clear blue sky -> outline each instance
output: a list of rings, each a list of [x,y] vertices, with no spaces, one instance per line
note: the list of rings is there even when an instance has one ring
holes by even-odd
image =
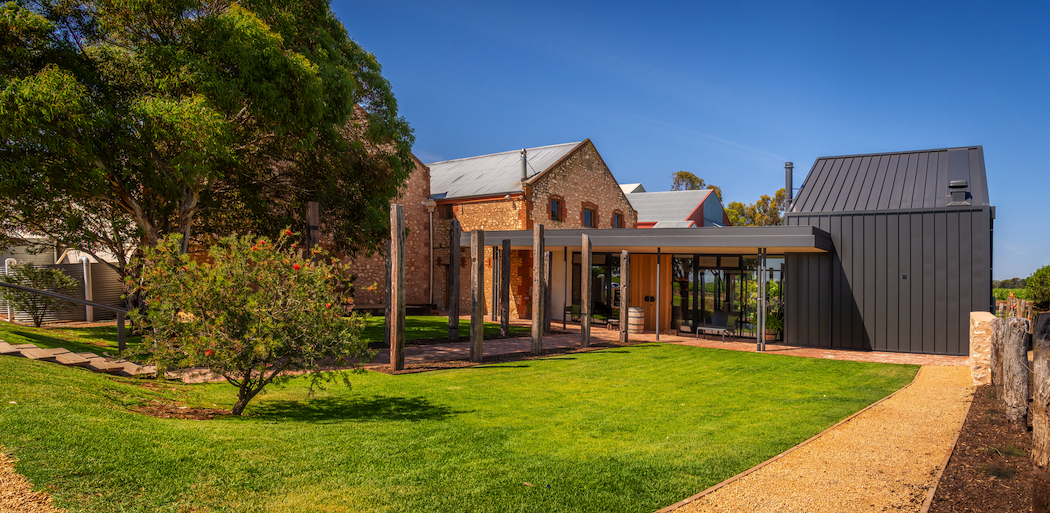
[[[386,0],[332,4],[351,36],[377,57],[416,136],[414,152],[424,163],[591,138],[620,183],[642,182],[648,191],[669,190],[671,173],[685,169],[723,188],[725,201],[750,202],[783,186],[783,162],[794,161],[797,188],[818,156],[984,145],[992,204],[996,206],[994,278],[1025,277],[1050,261],[1050,201],[1050,3],[873,3],[695,2],[667,3],[563,2],[420,2]]]

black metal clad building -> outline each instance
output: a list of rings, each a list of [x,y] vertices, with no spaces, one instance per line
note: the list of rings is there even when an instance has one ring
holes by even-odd
[[[786,225],[815,226],[831,234],[835,250],[829,254],[787,254],[785,342],[792,345],[955,355],[968,355],[968,324],[970,311],[991,311],[994,307],[991,288],[993,208],[989,202],[982,146],[936,150],[818,158],[786,216]]]

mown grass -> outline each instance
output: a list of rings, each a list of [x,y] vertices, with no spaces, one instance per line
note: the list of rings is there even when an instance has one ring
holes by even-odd
[[[373,372],[352,375],[353,389],[334,386],[310,398],[304,379],[256,398],[244,417],[202,421],[152,418],[132,411],[133,406],[153,401],[193,406],[231,406],[234,390],[228,385],[157,385],[147,388],[134,381],[18,358],[0,357],[0,444],[17,458],[17,470],[71,511],[113,512],[471,511],[651,511],[683,499],[785,450],[911,381],[918,367],[789,357],[646,343],[630,347],[463,369],[394,376]]]

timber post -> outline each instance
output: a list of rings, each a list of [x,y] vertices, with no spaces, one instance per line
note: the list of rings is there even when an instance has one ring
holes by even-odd
[[[470,357],[472,362],[481,362],[483,358],[484,318],[485,301],[484,296],[484,231],[474,229],[471,233],[471,312],[470,335],[471,342],[470,351]]]
[[[1006,337],[1006,319],[1001,317],[996,317],[991,324],[992,332],[990,354],[990,374],[992,387],[997,401],[1001,403],[1003,399],[1003,349]]]
[[[452,219],[450,223],[449,236],[449,266],[448,279],[449,299],[448,312],[449,316],[448,337],[449,341],[455,342],[459,341],[459,313],[460,291],[460,241],[461,235],[460,224],[457,219]]]
[[[1034,467],[1032,497],[1033,513],[1050,513],[1050,312],[1036,315],[1032,336],[1034,340],[1034,395],[1032,407],[1033,440],[1032,457]]]
[[[544,251],[544,291],[545,295],[544,300],[545,309],[544,307],[543,329],[545,334],[551,333],[552,301],[552,287],[553,255],[551,251]]]
[[[311,251],[320,241],[319,214],[319,203],[316,201],[307,201],[307,220],[306,247],[304,250],[304,255],[313,259]]]
[[[511,253],[509,239],[502,240],[501,259],[500,265],[501,265],[499,294],[500,330],[501,337],[505,338],[509,337],[509,319],[510,297],[510,280],[511,268],[510,261]]]
[[[628,333],[630,285],[630,256],[628,250],[622,250],[621,254],[620,277],[621,282],[620,287],[620,343],[627,344],[629,333]]]
[[[405,291],[405,220],[403,207],[399,204],[391,205],[391,236],[390,255],[391,275],[390,292],[391,296],[390,335],[390,362],[391,370],[404,370],[404,364],[406,296]]]
[[[384,313],[384,346],[388,348],[392,347],[391,342],[392,341],[391,334],[392,320],[391,322],[392,310],[392,270],[391,259],[392,255],[391,250],[391,239],[386,239],[385,244],[384,262],[385,268]]]
[[[591,286],[591,277],[592,257],[590,237],[584,233],[581,237],[581,271],[580,275],[581,279],[580,283],[581,303],[581,347],[590,347],[591,323],[591,299],[592,295]]]
[[[545,309],[544,302],[545,297],[543,273],[544,247],[544,228],[542,224],[535,223],[533,232],[533,258],[532,316],[532,325],[531,329],[532,339],[531,350],[533,354],[543,354],[543,327],[542,320]]]
[[[1003,394],[1006,416],[1011,428],[1019,431],[1027,429],[1027,423],[1029,388],[1029,375],[1027,354],[1030,336],[1028,320],[1017,317],[1011,317],[1007,324],[1007,336],[1003,352],[1003,365],[1004,387]]]

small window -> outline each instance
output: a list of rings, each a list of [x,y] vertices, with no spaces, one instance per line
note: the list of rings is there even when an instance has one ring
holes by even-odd
[[[583,226],[588,227],[594,228],[595,226],[596,228],[597,214],[594,210],[588,209],[584,209],[583,214]]]
[[[612,219],[612,228],[624,228],[623,219],[623,215],[617,212],[613,214]]]
[[[562,220],[563,206],[561,201],[557,199],[552,198],[550,201],[550,219],[553,220],[558,221]]]
[[[454,218],[453,204],[445,204],[439,206],[439,215],[441,219],[450,219]]]

